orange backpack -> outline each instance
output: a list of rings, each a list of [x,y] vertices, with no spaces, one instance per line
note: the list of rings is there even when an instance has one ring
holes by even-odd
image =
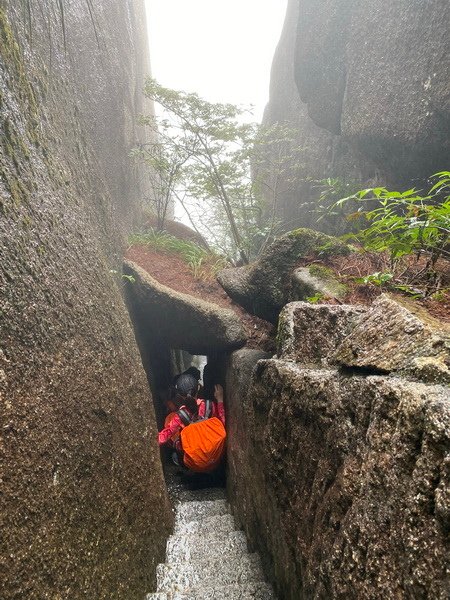
[[[185,410],[179,409],[178,414],[185,426],[182,430],[180,435],[182,448],[184,453],[183,458],[184,465],[189,469],[195,472],[209,472],[218,467],[225,450],[226,431],[221,421],[215,417],[208,417],[211,413],[211,401],[205,400],[205,417],[195,421],[190,416]]]

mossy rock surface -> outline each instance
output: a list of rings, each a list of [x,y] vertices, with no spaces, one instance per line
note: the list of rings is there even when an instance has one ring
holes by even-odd
[[[400,302],[388,295],[384,294],[374,302],[367,314],[337,348],[333,360],[336,364],[349,368],[363,368],[387,373],[398,372],[431,383],[450,385],[450,329],[448,325],[437,320],[408,300]]]
[[[345,295],[347,291],[347,287],[339,281],[332,270],[321,265],[314,264],[307,267],[301,267],[294,270],[292,278],[291,300],[307,300],[311,297],[328,297],[342,299]]]
[[[276,322],[280,311],[290,298],[292,272],[302,259],[309,256],[326,257],[324,256],[349,254],[350,248],[335,238],[309,229],[301,228],[292,231],[281,237],[268,247],[258,260],[250,266],[223,270],[218,275],[218,280],[230,296],[250,312],[271,322]]]

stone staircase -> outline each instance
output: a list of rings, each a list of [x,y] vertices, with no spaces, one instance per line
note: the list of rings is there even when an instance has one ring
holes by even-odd
[[[235,524],[226,501],[224,497],[213,500],[205,499],[177,503],[174,533],[167,541],[166,554],[166,563],[157,566],[157,592],[146,595],[146,600],[276,600],[272,588],[265,582],[259,556],[248,553],[246,539],[244,533],[235,529]],[[208,497],[206,489],[204,497]]]

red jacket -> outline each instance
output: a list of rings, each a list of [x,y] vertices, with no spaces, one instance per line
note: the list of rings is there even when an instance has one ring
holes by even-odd
[[[176,412],[169,425],[159,432],[158,437],[158,442],[160,446],[171,440],[172,436],[181,431],[185,426],[178,414]],[[218,417],[225,427],[225,417],[224,402],[212,402],[212,412],[211,417]],[[198,417],[204,417],[206,406],[204,401],[201,399],[197,399],[198,409]],[[180,407],[188,412],[193,419],[194,415],[188,410],[186,406]]]

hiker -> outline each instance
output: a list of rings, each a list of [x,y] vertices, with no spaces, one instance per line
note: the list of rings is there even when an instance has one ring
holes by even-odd
[[[167,427],[167,422],[171,420],[172,416],[172,412],[177,412],[177,407],[174,401],[177,394],[176,385],[178,378],[182,375],[192,375],[197,381],[197,383],[200,384],[201,375],[200,370],[195,367],[189,367],[189,368],[175,376],[172,380],[172,384],[169,388],[169,399],[165,403],[167,410],[167,415],[164,427]],[[199,385],[199,395],[200,397],[203,390],[203,386]]]
[[[179,463],[194,471],[201,472],[208,472],[217,467],[224,451],[225,437],[225,413],[223,401],[223,387],[216,384],[214,394],[216,402],[197,398],[199,385],[195,377],[189,374],[183,373],[177,379],[175,387],[177,393],[175,400],[179,408],[165,428],[159,433],[158,438],[159,445],[167,444],[173,447],[178,455]],[[176,455],[172,457],[176,463]]]
[[[191,375],[199,382],[201,378],[201,373],[199,369],[193,366],[191,366],[180,374],[176,375],[173,379],[173,385],[175,386],[178,379],[181,375]]]

